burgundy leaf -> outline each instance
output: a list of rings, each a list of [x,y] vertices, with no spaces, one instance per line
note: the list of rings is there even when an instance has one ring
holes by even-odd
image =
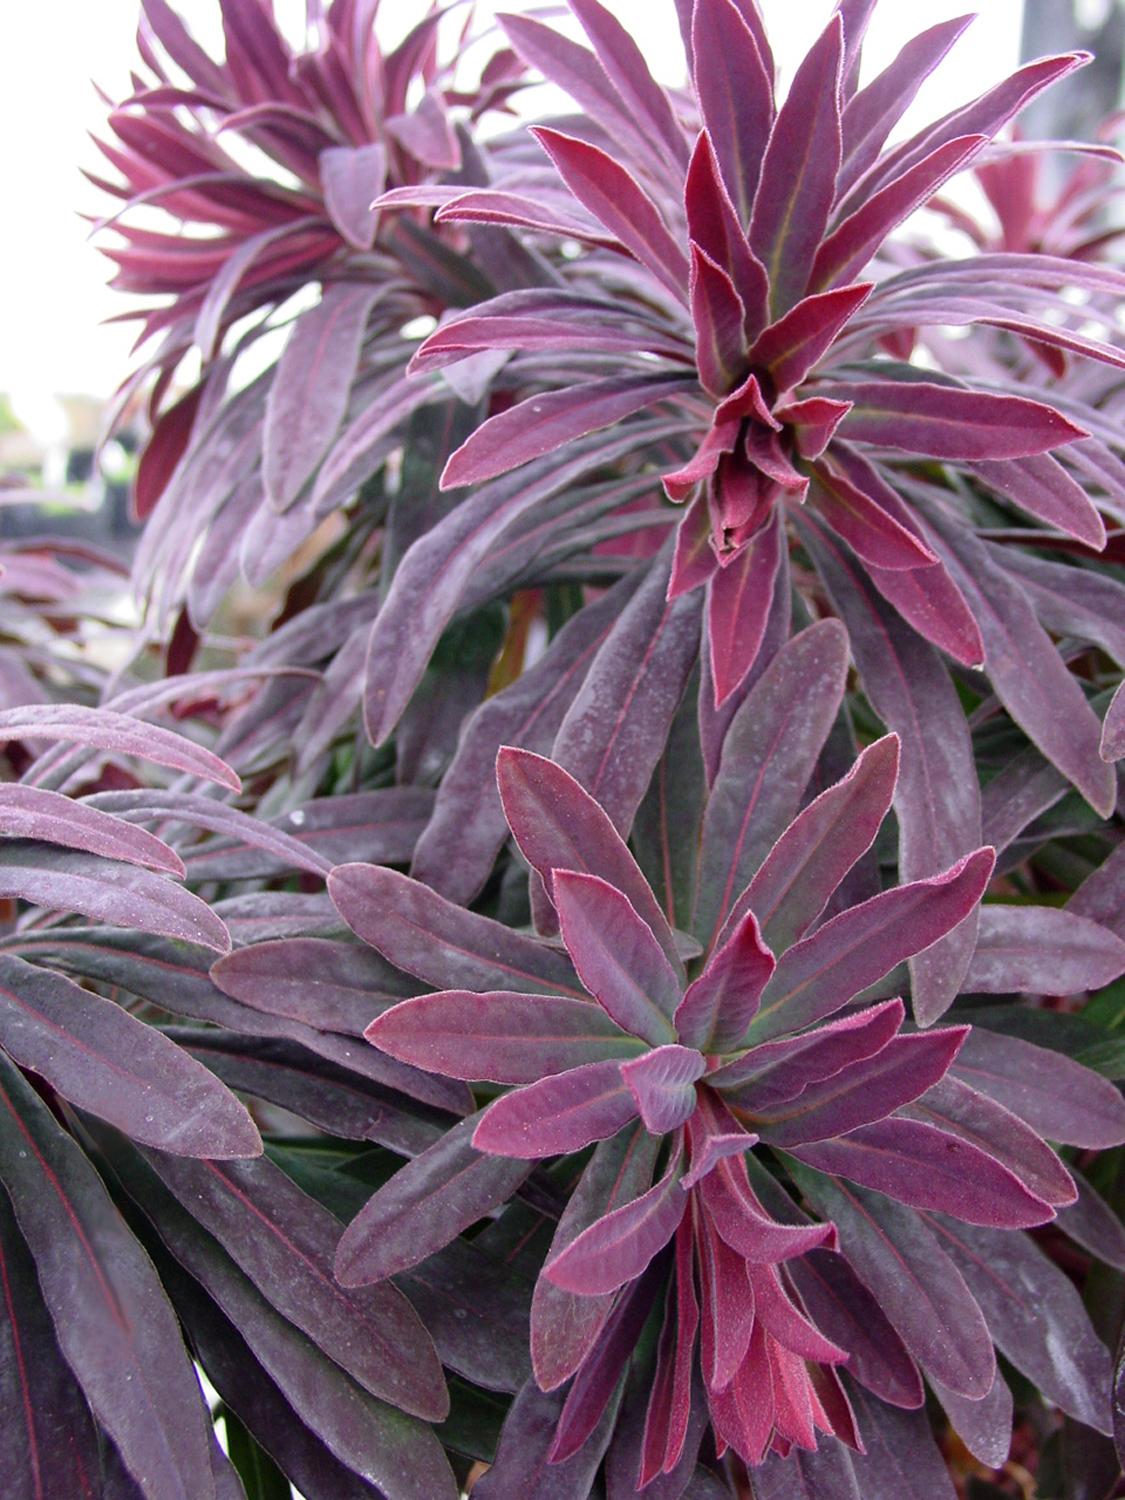
[[[372,142],[359,146],[332,147],[319,153],[317,164],[326,207],[336,228],[349,243],[360,251],[370,251],[374,242],[377,218],[371,203],[382,193],[386,172],[386,148],[381,142]]]
[[[892,999],[782,1041],[761,1043],[708,1075],[708,1083],[717,1089],[736,1091],[735,1101],[767,1109],[783,1101],[797,1100],[807,1087],[831,1078],[852,1065],[876,1056],[898,1033],[906,1012],[901,999]]]
[[[816,252],[829,220],[841,158],[840,85],[844,34],[839,17],[835,15],[800,65],[771,132],[754,201],[749,236],[751,247],[766,268],[770,284],[770,304],[775,319],[787,311],[805,293]]]
[[[726,735],[720,766],[706,809],[695,920],[697,932],[717,935],[740,892],[800,807],[801,797],[839,705],[846,666],[846,637],[836,621],[825,620],[805,630],[780,649],[739,708]],[[783,758],[776,751],[781,742],[787,747]]]
[[[874,283],[862,282],[853,286],[841,287],[804,298],[762,332],[753,345],[747,357],[751,365],[768,369],[777,389],[782,392],[799,385],[830,347],[850,319],[869,298]]]
[[[617,1207],[638,1197],[649,1184],[660,1142],[638,1125],[598,1144],[563,1211],[551,1244],[549,1256],[560,1255],[583,1231]],[[596,1297],[566,1292],[542,1275],[537,1279],[532,1303],[530,1329],[532,1360],[537,1381],[544,1390],[554,1390],[574,1373],[594,1346],[613,1306],[612,1294]]]
[[[694,83],[706,132],[741,230],[749,224],[756,188],[773,121],[773,89],[767,61],[752,30],[732,0],[705,0],[695,5],[691,31]]]
[[[1056,1223],[1068,1237],[1086,1249],[1098,1259],[1117,1270],[1125,1270],[1125,1229],[1119,1216],[1083,1176],[1076,1169],[1069,1172],[1078,1190],[1077,1201],[1059,1208]]]
[[[698,659],[700,600],[694,596],[667,601],[667,563],[657,560],[599,650],[556,735],[551,754],[598,801],[622,836],[626,836],[651,780],[688,681]]]
[[[673,1236],[687,1208],[689,1198],[679,1188],[681,1157],[675,1152],[663,1177],[643,1195],[608,1213],[586,1229],[557,1256],[547,1261],[543,1274],[555,1285],[586,1296],[609,1293],[638,1277]]]
[[[533,994],[546,991],[583,999],[567,960],[554,951],[491,920],[452,905],[426,887],[390,869],[359,864],[337,866],[329,879],[329,891],[339,911],[356,933],[398,967],[438,987],[471,981],[485,991],[499,985]]]
[[[504,812],[522,854],[543,879],[549,896],[552,889],[552,872],[559,868],[598,876],[623,894],[652,931],[669,962],[678,969],[679,961],[669,924],[633,856],[599,803],[564,768],[541,756],[505,744],[496,757],[496,776]]]
[[[969,460],[1013,459],[1039,454],[1088,435],[1051,406],[1021,397],[970,391],[919,380],[832,383],[826,392],[834,398],[852,401],[853,407],[841,424],[841,436],[938,458]]]
[[[964,857],[943,874],[888,890],[834,917],[783,955],[763,996],[761,1007],[749,1028],[755,1040],[794,1031],[829,1016],[904,960],[927,948],[958,925],[976,907],[991,875],[996,856],[989,848]]]
[[[918,1100],[900,1112],[902,1116],[932,1124],[981,1148],[1012,1172],[1038,1198],[1057,1207],[1075,1203],[1076,1188],[1070,1172],[1051,1148],[1015,1115],[950,1073]]]
[[[365,946],[319,938],[284,938],[242,946],[214,964],[210,974],[222,992],[268,1014],[284,1015],[317,1029],[359,1036],[369,1023],[413,987]]]
[[[772,1264],[796,1258],[819,1246],[836,1249],[835,1228],[829,1223],[794,1225],[775,1222],[763,1211],[747,1182],[745,1166],[739,1158],[722,1159],[702,1180],[701,1196],[709,1219],[725,1242],[751,1264]]]
[[[977,946],[963,987],[970,992],[1005,993],[1028,991],[1064,995],[1102,988],[1125,972],[1125,942],[1099,924],[1069,911],[1043,907],[989,905],[982,909]]]
[[[1100,745],[1101,758],[1109,764],[1125,757],[1125,696],[1120,684],[1105,714]]]
[[[580,139],[546,127],[533,127],[533,134],[553,160],[563,180],[582,204],[654,274],[678,301],[683,299],[690,273],[685,255],[667,228],[656,206],[628,171],[603,150]]]
[[[230,950],[231,940],[225,925],[202,900],[160,875],[90,854],[57,850],[54,846],[16,840],[0,844],[0,895],[24,899],[51,910],[79,912],[94,919],[199,944],[224,954]]]
[[[380,1281],[419,1263],[454,1240],[465,1229],[503,1203],[517,1190],[528,1174],[528,1163],[483,1154],[470,1143],[482,1117],[478,1113],[452,1127],[432,1146],[404,1166],[369,1199],[344,1232],[336,1251],[335,1272],[343,1287],[354,1287]]]
[[[989,487],[1013,500],[1020,508],[1091,547],[1100,550],[1105,544],[1105,527],[1095,507],[1082,488],[1050,454],[1012,460],[984,460],[973,465],[973,470]]]
[[[147,1496],[154,1500],[212,1500],[215,1494],[209,1455],[210,1418],[175,1318],[151,1262],[125,1226],[94,1169],[15,1068],[0,1058],[0,1135],[4,1181],[20,1230],[35,1261],[37,1279],[64,1355],[94,1413],[133,1473],[144,1476]]]
[[[571,9],[582,25],[606,74],[618,90],[625,107],[656,150],[666,150],[678,168],[686,167],[688,158],[687,143],[665,91],[652,78],[642,53],[631,35],[609,10],[596,0],[572,0]]]
[[[799,814],[778,840],[751,881],[738,905],[748,907],[757,917],[765,939],[774,951],[783,952],[804,935],[855,863],[871,845],[891,805],[898,774],[900,738],[892,733],[866,748],[843,780],[825,790]]]
[[[691,247],[691,263],[689,298],[696,335],[696,360],[702,385],[713,397],[721,398],[739,385],[744,374],[745,357],[743,331],[746,314],[731,277],[694,243]]]
[[[900,772],[895,794],[895,809],[900,831],[900,874],[906,881],[928,876],[971,849],[980,841],[980,796],[969,735],[956,692],[943,665],[930,646],[906,629],[836,545],[821,532],[813,534],[807,527],[802,529],[835,605],[847,625],[854,655],[869,699],[884,723],[901,737]],[[955,999],[976,942],[976,919],[971,916],[953,934],[912,961],[912,1000],[916,1017],[923,1026],[937,1019]]]
[[[685,1124],[696,1108],[695,1084],[706,1070],[706,1060],[694,1049],[673,1044],[659,1047],[621,1064],[621,1076],[632,1094],[643,1123],[653,1135],[667,1134]]]
[[[863,1187],[849,1187],[799,1164],[793,1168],[798,1184],[823,1213],[830,1213],[839,1230],[842,1252],[873,1295],[912,1355],[928,1374],[932,1371],[944,1385],[972,1399],[982,1399],[991,1388],[997,1367],[988,1326],[959,1270],[915,1212]]]
[[[258,1132],[243,1105],[199,1062],[150,1026],[136,1020],[116,1004],[79,987],[69,979],[9,955],[0,955],[0,1045],[15,1061],[37,1073],[67,1100],[107,1120],[134,1138],[176,1154],[217,1158],[256,1156],[262,1149]]]
[[[701,1251],[699,1266],[703,1287],[701,1329],[701,1360],[704,1378],[709,1390],[722,1390],[734,1379],[747,1354],[755,1315],[754,1291],[743,1259],[705,1222],[698,1241]]]
[[[302,314],[292,328],[270,386],[263,431],[263,475],[267,495],[278,512],[290,508],[328,450],[345,415],[370,311],[380,292],[376,286],[343,284],[326,288],[318,305]]]
[[[956,1492],[944,1454],[935,1439],[929,1415],[919,1411],[903,1411],[871,1399],[845,1378],[849,1397],[854,1405],[857,1425],[864,1435],[866,1452],[849,1454],[858,1495],[864,1500],[897,1500],[898,1496],[916,1489],[934,1500],[955,1500]]]
[[[231,767],[210,752],[177,733],[109,709],[84,707],[80,705],[34,704],[0,711],[0,742],[22,739],[66,742],[105,750],[115,754],[128,754],[216,783],[236,792],[241,791],[241,781]]]
[[[949,141],[932,152],[911,169],[902,173],[868,198],[823,241],[817,251],[810,275],[810,289],[817,290],[837,285],[860,272],[871,260],[891,231],[931,198],[946,181],[969,164],[987,142],[984,135],[967,135]]]
[[[746,311],[745,335],[748,340],[754,339],[768,320],[768,282],[765,269],[751,253],[742,225],[748,217],[748,206],[742,222],[723,180],[710,135],[704,129],[698,136],[687,172],[684,193],[689,239],[703,250],[715,264],[723,268],[732,281]],[[726,0],[714,14],[720,18],[731,1]]]
[[[784,528],[780,515],[775,515],[727,565],[714,570],[709,529],[703,543],[711,569],[707,605],[709,656],[716,708],[728,701],[744,681],[758,657],[766,631],[784,543]],[[701,495],[699,513],[701,521],[707,519],[705,503]]]
[[[982,1401],[972,1401],[944,1387],[931,1375],[931,1385],[954,1429],[971,1453],[988,1468],[1001,1469],[1007,1461],[1011,1449],[1013,1406],[1011,1391],[998,1371],[989,1394]]]
[[[1066,1056],[1018,1038],[974,1027],[958,1060],[954,1073],[974,1088],[988,1095],[1027,1123],[1043,1138],[1099,1150],[1125,1141],[1125,1101],[1112,1083]]]
[[[948,1219],[934,1220],[933,1234],[945,1255],[956,1266],[985,1315],[997,1346],[1054,1405],[1100,1432],[1110,1431],[1108,1352],[1097,1337],[1074,1284],[1025,1235],[967,1225]]]
[[[366,1290],[344,1290],[333,1277],[333,1253],[340,1229],[334,1216],[306,1194],[266,1157],[251,1164],[190,1163],[145,1153],[150,1165],[193,1217],[215,1236],[270,1303],[368,1391],[404,1411],[431,1420],[442,1420],[449,1410],[448,1394],[430,1338],[400,1290],[389,1284]]]
[[[681,981],[646,924],[623,893],[597,876],[570,871],[555,871],[552,888],[564,940],[583,984],[620,1028],[657,1046],[675,1039],[672,1020],[681,999]]]
[[[882,1119],[830,1140],[793,1146],[794,1154],[817,1170],[840,1176],[915,1207],[941,1211],[967,1221],[1007,1229],[1036,1226],[1054,1218],[1053,1208],[1030,1192],[1011,1171],[971,1142],[924,1122],[910,1119]]]
[[[642,1045],[624,1034],[598,1007],[586,1001],[509,992],[480,993],[461,991],[445,991],[398,1003],[371,1023],[364,1034],[372,1044],[402,1061],[452,1077],[515,1084],[533,1083],[541,1077],[593,1062],[635,1057]]]
[[[938,562],[936,555],[879,503],[879,499],[856,484],[826,458],[815,466],[815,486],[812,493],[818,510],[835,532],[845,540],[864,563],[882,571],[903,571],[929,568]]]
[[[622,1079],[618,1062],[594,1062],[541,1080],[498,1099],[484,1112],[472,1138],[475,1149],[498,1156],[527,1160],[580,1150],[593,1142],[606,1139],[637,1117],[638,1111],[632,1096]]]
[[[753,1122],[765,1139],[778,1146],[802,1146],[811,1142],[823,1142],[884,1119],[895,1110],[917,1098],[947,1073],[968,1032],[967,1027],[953,1027],[929,1032],[895,1036],[873,1055],[848,1063],[824,1081],[809,1083],[797,1098],[753,1111]]]
[[[515,1494],[533,1500],[564,1500],[590,1492],[612,1433],[620,1394],[612,1395],[595,1430],[579,1451],[558,1465],[548,1460],[564,1402],[560,1394],[543,1394],[531,1380],[520,1390],[506,1417],[493,1464],[476,1483],[477,1500],[506,1500]]]
[[[49,790],[13,783],[0,786],[0,830],[9,835],[48,842],[113,859],[145,866],[182,878],[185,872],[181,857],[162,840],[96,808]]]
[[[673,1017],[679,1040],[708,1052],[722,1052],[735,1045],[744,1034],[756,1010],[759,998],[775,967],[773,955],[764,942],[754,913],[748,911],[735,925],[724,943],[712,954],[702,973],[689,985]]]

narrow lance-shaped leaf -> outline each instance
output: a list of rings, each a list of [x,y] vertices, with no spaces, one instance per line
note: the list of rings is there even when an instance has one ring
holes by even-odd
[[[721,1052],[734,1045],[745,1032],[756,1010],[760,996],[775,968],[774,956],[763,940],[756,917],[748,911],[734,926],[729,936],[710,958],[704,970],[689,986],[674,1015],[677,1034],[682,1042],[708,1052]]]
[[[977,946],[963,986],[968,992],[1015,993],[1030,991],[1066,995],[1102,988],[1125,972],[1125,942],[1099,924],[1067,910],[994,905],[982,909]]]
[[[209,751],[174,732],[109,709],[84,707],[80,705],[56,705],[39,704],[0,711],[0,741],[23,739],[59,741],[131,755],[214,782],[236,792],[241,791],[241,781],[231,767]]]
[[[522,1160],[542,1158],[580,1150],[596,1141],[607,1139],[639,1115],[637,1104],[621,1076],[620,1065],[615,1061],[590,1063],[544,1079],[497,1099],[481,1116],[472,1139],[477,1150]]]
[[[94,1412],[134,1475],[143,1476],[146,1500],[213,1500],[215,1493],[209,1454],[209,1416],[175,1319],[151,1262],[123,1223],[90,1163],[15,1069],[0,1056],[0,1137],[4,1181],[22,1234],[36,1262],[36,1274],[64,1355]]]
[[[826,393],[854,404],[840,426],[841,436],[933,457],[958,460],[1011,459],[1040,454],[1088,435],[1050,405],[1020,397],[965,390],[924,381],[832,383]]]
[[[716,708],[723,706],[737,691],[756,662],[766,634],[785,541],[783,519],[778,512],[725,567],[714,568],[709,526],[700,547],[711,571],[707,602],[709,660]],[[705,504],[700,496],[700,520],[705,519]]]
[[[749,223],[754,196],[773,121],[773,84],[753,32],[732,0],[709,0],[694,7],[691,42],[694,81],[707,133],[742,233]]]
[[[149,867],[180,878],[185,874],[182,859],[164,841],[105,812],[50,790],[14,783],[0,786],[0,830],[9,835],[44,841],[108,858]]]
[[[478,1113],[455,1126],[430,1148],[404,1166],[367,1203],[346,1229],[337,1248],[335,1270],[342,1285],[352,1287],[379,1281],[416,1265],[451,1242],[464,1230],[508,1199],[523,1182],[531,1168],[527,1162],[482,1154],[470,1142],[482,1118]]]
[[[584,1000],[506,992],[478,993],[462,991],[445,991],[397,1004],[369,1025],[365,1034],[373,1045],[401,1060],[452,1077],[512,1084],[529,1084],[546,1075],[589,1063],[615,1058],[625,1061],[640,1054],[643,1044],[621,1031],[600,1008]]]
[[[118,1005],[84,989],[63,976],[7,954],[0,954],[0,1046],[19,1064],[34,1071],[69,1101],[111,1122],[131,1137],[175,1154],[221,1158],[255,1156],[262,1150],[260,1137],[246,1109],[207,1068],[152,1027],[135,1019]]]

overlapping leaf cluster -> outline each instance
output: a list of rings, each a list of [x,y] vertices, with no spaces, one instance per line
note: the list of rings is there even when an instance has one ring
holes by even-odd
[[[738,1499],[947,1500],[1018,1452],[1048,1495],[1090,1494],[1113,1483],[1113,1272],[1125,1269],[1120,1173],[1125,881],[1115,760],[1124,750],[1125,589],[1116,574],[1125,509],[1113,150],[1006,137],[1022,106],[1085,59],[1043,58],[910,137],[899,121],[967,22],[931,27],[870,82],[859,67],[874,0],[839,0],[782,98],[756,0],[676,0],[689,89],[661,87],[609,7],[569,0],[574,28],[505,14],[502,39],[437,10],[388,47],[377,0],[310,4],[304,38],[285,33],[268,0],[217,0],[224,56],[206,52],[166,0],[143,0],[134,91],[111,110],[106,141],[119,285],[145,296],[145,357],[123,385],[114,415],[147,410],[132,588],[145,624],[108,658],[86,648],[119,565],[92,548],[4,545],[0,655],[0,1387],[13,1495],[157,1500],[356,1499]],[[511,101],[542,77],[569,93],[576,112],[526,131]],[[976,222],[945,185],[972,168],[998,221]],[[963,237],[964,258],[947,255],[913,215],[927,204]],[[1036,174],[1048,148],[1079,161],[1053,202]]]

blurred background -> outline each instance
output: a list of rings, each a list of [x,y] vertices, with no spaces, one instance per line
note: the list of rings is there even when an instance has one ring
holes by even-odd
[[[128,530],[126,497],[131,462],[129,433],[104,448],[97,473],[92,464],[104,403],[131,365],[133,334],[129,323],[107,322],[126,311],[130,301],[106,286],[112,269],[90,237],[91,223],[108,208],[101,194],[80,175],[83,167],[97,171],[101,160],[89,135],[102,125],[107,102],[128,94],[138,0],[54,0],[41,4],[8,5],[0,30],[0,87],[9,143],[5,166],[7,213],[0,301],[0,477],[19,471],[58,497],[59,513],[71,509],[73,527],[88,537],[119,538]],[[1085,46],[1096,54],[1096,63],[1038,100],[1022,117],[1025,134],[1085,139],[1124,101],[1125,0],[980,0],[978,19],[958,44],[953,61],[923,88],[906,128],[963,103],[1028,57]],[[865,75],[879,71],[912,34],[973,7],[964,0],[884,0],[872,23],[865,52]],[[616,15],[628,25],[663,81],[678,82],[683,69],[672,0],[608,0]],[[762,0],[784,72],[791,70],[831,11],[831,0]],[[177,0],[176,7],[205,46],[222,50],[218,0]],[[384,0],[379,23],[389,39],[410,28],[423,12],[418,0]],[[278,13],[294,41],[304,34],[304,0],[277,0]],[[498,9],[531,9],[530,0],[480,0],[475,9],[484,28]],[[531,118],[553,107],[548,90],[523,95],[523,111]],[[23,506],[0,508],[0,531],[20,529]]]

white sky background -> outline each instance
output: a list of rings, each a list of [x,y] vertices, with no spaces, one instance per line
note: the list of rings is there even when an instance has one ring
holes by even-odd
[[[138,0],[45,0],[18,5],[8,2],[0,28],[0,113],[4,126],[4,232],[0,257],[0,392],[8,392],[31,425],[53,394],[85,393],[106,397],[130,367],[131,325],[99,326],[104,319],[125,310],[125,299],[105,286],[111,268],[89,240],[79,213],[105,213],[103,197],[78,174],[81,165],[98,171],[102,159],[87,137],[105,115],[90,79],[118,98],[128,92]],[[976,95],[1016,66],[1022,0],[977,0],[978,19],[924,89],[911,117],[916,125]],[[908,38],[940,20],[974,9],[972,0],[884,0],[874,16],[865,53],[865,74],[881,70]],[[678,81],[682,74],[682,54],[671,0],[608,0],[611,9],[632,31],[663,81]],[[830,14],[832,0],[762,0],[785,78]],[[172,0],[202,41],[215,35],[219,0]],[[421,0],[383,0],[388,33],[406,28],[424,12]],[[524,8],[520,0],[481,0],[480,11]],[[283,14],[300,9],[301,0],[278,0]]]

